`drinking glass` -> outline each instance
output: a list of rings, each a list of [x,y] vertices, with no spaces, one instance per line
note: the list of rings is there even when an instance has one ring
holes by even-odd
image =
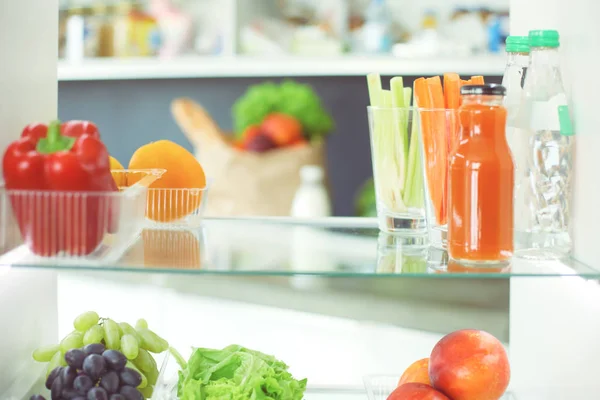
[[[426,232],[426,220],[422,164],[418,138],[419,126],[418,110],[413,108],[400,108],[368,107],[369,127],[377,212],[379,227],[381,231],[390,233],[419,234]]]
[[[458,109],[426,109],[420,108],[418,112],[419,141],[421,149],[422,163],[422,169],[425,197],[425,208],[430,245],[441,249],[447,249],[447,221],[448,165],[450,151],[458,142],[459,128]]]

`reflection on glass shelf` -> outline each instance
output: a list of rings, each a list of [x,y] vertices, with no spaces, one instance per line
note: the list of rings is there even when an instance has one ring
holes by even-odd
[[[254,218],[250,219],[207,219],[201,228],[187,229],[146,229],[118,260],[107,265],[102,263],[91,264],[84,260],[75,260],[67,265],[54,259],[36,257],[23,246],[18,246],[0,257],[0,264],[22,267],[48,266],[54,268],[103,269],[136,271],[145,270],[203,274],[274,275],[282,276],[309,275],[350,277],[354,276],[441,277],[505,278],[513,276],[581,276],[600,279],[600,272],[573,260],[543,262],[514,259],[511,265],[501,268],[473,268],[449,261],[446,252],[427,247],[426,237],[416,235],[407,237],[391,236],[378,231],[375,219],[339,218],[301,221],[283,218]]]

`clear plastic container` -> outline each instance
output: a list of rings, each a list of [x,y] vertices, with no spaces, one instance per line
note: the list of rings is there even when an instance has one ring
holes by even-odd
[[[208,184],[203,188],[150,188],[148,191],[148,196],[146,216],[147,226],[165,229],[187,227],[196,227],[201,224],[204,211],[206,204],[209,185]]]
[[[146,205],[146,228],[175,229],[196,227],[200,225],[206,204],[209,182],[202,188],[149,188]],[[120,186],[128,187],[137,182],[144,177],[143,170],[141,174],[138,170],[112,170],[113,174],[123,171],[128,171],[127,177],[124,181],[120,181],[118,176],[114,176]],[[167,170],[161,169],[159,174],[157,180]]]
[[[0,258],[3,263],[8,265],[17,263],[34,264],[55,264],[79,266],[83,263],[101,265],[118,260],[139,235],[144,227],[148,187],[163,174],[164,170],[112,170],[113,175],[117,181],[121,183],[119,192],[73,192],[0,189],[0,246],[4,253]],[[134,184],[127,184],[133,174],[137,176]]]
[[[372,376],[367,376],[363,378],[368,400],[387,400],[388,397],[396,388],[400,377],[391,375],[374,375]],[[517,400],[515,397],[508,393],[501,398],[501,400]]]

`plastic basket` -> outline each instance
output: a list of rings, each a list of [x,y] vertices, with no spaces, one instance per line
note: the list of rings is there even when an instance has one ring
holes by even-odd
[[[149,188],[148,191],[146,209],[146,226],[150,228],[171,229],[179,229],[183,227],[194,227],[200,224],[205,207],[209,185],[208,184],[203,188]],[[126,187],[141,180],[144,175],[140,175],[145,170],[112,170],[113,175],[117,181],[120,187]],[[156,179],[160,179],[162,175],[167,170],[162,169],[152,170],[158,174]],[[122,178],[118,174],[123,174]]]
[[[208,185],[203,188],[183,188],[179,189],[167,188],[149,188],[146,215],[148,226],[164,229],[187,227],[196,227],[201,224],[203,215],[207,200],[208,190]]]
[[[367,376],[363,378],[368,400],[387,400],[388,397],[396,388],[400,377],[391,375],[374,375],[372,376]],[[517,400],[515,397],[508,393],[501,398],[501,400]]]
[[[3,264],[30,263],[48,263],[53,264],[59,261],[63,265],[87,263],[105,263],[117,260],[137,238],[145,225],[145,204],[147,200],[148,186],[163,174],[164,170],[121,170],[112,172],[116,179],[123,178],[118,192],[84,192],[17,190],[0,188],[0,237],[3,254],[0,259]],[[127,185],[127,179],[133,174],[138,176],[134,184]]]

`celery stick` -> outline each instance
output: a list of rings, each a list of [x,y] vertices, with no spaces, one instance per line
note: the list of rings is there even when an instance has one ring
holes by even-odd
[[[405,146],[405,154],[409,154],[409,143],[410,141],[408,127],[409,120],[409,116],[410,112],[406,111],[405,115],[406,123],[405,138],[404,142]],[[403,88],[404,100],[405,107],[409,108],[411,104],[412,88],[408,87]],[[408,164],[408,157],[406,157],[407,166],[406,169],[407,171],[409,167]]]
[[[368,88],[370,101],[371,106],[376,107],[382,107],[382,88],[380,75],[377,73],[369,73],[367,77]]]
[[[420,170],[418,152],[418,116],[415,107],[412,111],[412,122],[410,138],[410,145],[408,153],[408,165],[407,170],[409,171],[407,181],[405,185],[404,196],[404,202],[410,206],[418,207],[417,206],[414,192],[419,190],[416,184],[417,175],[420,174]]]
[[[392,133],[395,137],[395,147],[393,147],[392,151],[396,156],[397,169],[399,170],[399,187],[403,193],[405,181],[406,181],[408,146],[407,139],[407,122],[405,110],[399,110],[405,108],[403,80],[400,76],[392,78],[390,83],[392,99],[392,106],[395,108],[392,115],[395,120],[395,124],[396,130]]]
[[[403,81],[402,77],[395,77],[391,79],[390,84],[392,99],[393,107],[401,108],[405,108],[405,101],[404,92]]]
[[[398,212],[402,212],[406,210],[402,197],[402,187],[399,183],[401,179],[401,168],[397,161],[394,149],[398,148],[395,123],[393,115],[390,111],[392,106],[392,93],[387,90],[382,90],[382,103],[385,108],[380,118],[380,129],[375,130],[374,144],[373,148],[377,153],[373,155],[377,165],[375,173],[377,174],[375,180],[378,191],[383,198],[386,205],[391,211]]]

